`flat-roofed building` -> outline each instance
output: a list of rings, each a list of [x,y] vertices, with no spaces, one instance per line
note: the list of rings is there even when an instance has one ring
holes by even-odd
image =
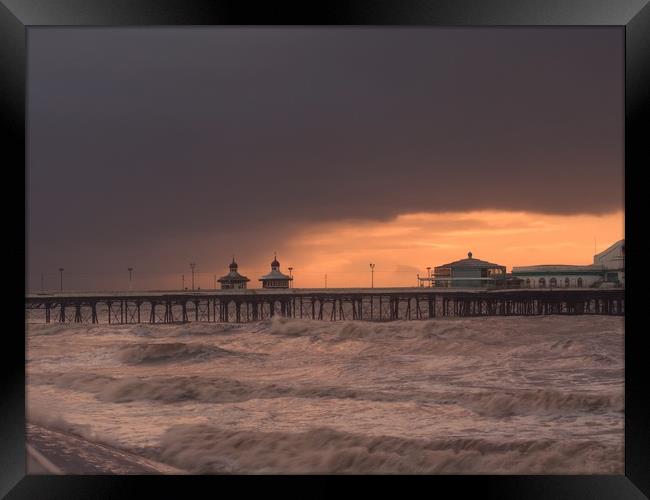
[[[522,287],[529,288],[572,288],[591,287],[603,280],[603,272],[602,268],[591,265],[557,265],[545,265],[523,266],[513,267],[513,274],[523,280]]]
[[[569,265],[557,264],[513,267],[512,274],[523,280],[522,287],[535,288],[570,288],[593,287],[623,287],[625,283],[624,258],[624,240],[620,240],[612,245],[602,252],[594,256],[593,264],[587,265]]]

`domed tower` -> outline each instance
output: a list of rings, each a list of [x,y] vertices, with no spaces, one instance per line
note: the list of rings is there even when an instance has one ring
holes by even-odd
[[[238,273],[238,265],[233,255],[232,261],[229,265],[229,273],[218,280],[221,285],[221,289],[246,289],[246,284],[250,279]]]
[[[259,279],[262,283],[262,288],[289,288],[289,284],[293,279],[292,277],[284,274],[280,271],[280,264],[278,260],[276,255],[274,253],[274,259],[271,263],[271,272],[264,276]]]

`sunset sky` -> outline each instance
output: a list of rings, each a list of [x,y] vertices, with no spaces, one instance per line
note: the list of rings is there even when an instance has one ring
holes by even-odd
[[[138,288],[181,288],[181,273],[189,284],[189,262],[196,261],[200,288],[212,288],[215,275],[224,275],[233,253],[255,288],[277,251],[284,273],[292,265],[296,287],[323,286],[326,273],[329,286],[370,286],[369,262],[375,263],[375,286],[415,286],[418,272],[468,255],[507,266],[591,263],[594,253],[624,237],[623,186],[623,30],[618,28],[535,28],[475,29],[387,28],[245,29],[239,28],[29,29],[28,102],[27,287],[33,289],[58,287],[58,267],[66,268],[66,289],[126,288],[129,266],[133,266]]]

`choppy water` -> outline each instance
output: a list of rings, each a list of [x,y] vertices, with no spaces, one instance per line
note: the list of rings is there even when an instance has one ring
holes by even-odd
[[[28,421],[63,431],[195,473],[608,473],[623,473],[623,318],[586,316],[534,317],[481,318],[382,323],[301,321],[278,318],[254,324],[120,325],[27,325]]]

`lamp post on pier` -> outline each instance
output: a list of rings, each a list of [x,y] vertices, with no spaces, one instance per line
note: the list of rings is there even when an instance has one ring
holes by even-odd
[[[194,278],[196,263],[194,262],[192,262],[188,265],[190,265],[192,276],[192,290],[196,289],[195,288],[195,283]]]
[[[374,288],[374,271],[375,265],[374,263],[370,263],[369,266],[371,270],[371,288]]]
[[[290,275],[291,281],[290,279],[289,285],[292,289],[293,285],[292,284],[293,279],[292,275],[293,267],[288,267],[289,273],[290,271]]]
[[[129,291],[133,290],[132,289],[132,279],[133,267],[128,267],[129,277]]]
[[[59,268],[60,278],[60,290],[62,293],[63,289],[63,274],[64,268]]]

